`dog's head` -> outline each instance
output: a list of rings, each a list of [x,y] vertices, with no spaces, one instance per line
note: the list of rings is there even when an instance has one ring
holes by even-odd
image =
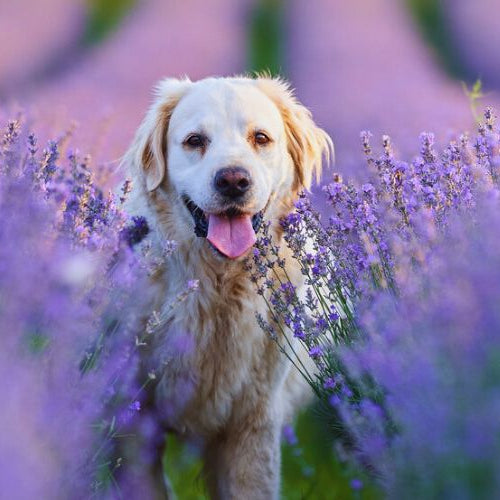
[[[192,234],[205,238],[225,258],[235,259],[247,253],[254,243],[259,226],[263,218],[278,218],[291,209],[291,202],[301,189],[309,189],[314,176],[320,177],[323,156],[328,157],[333,145],[328,135],[314,124],[310,112],[295,99],[287,84],[280,80],[265,77],[253,78],[238,77],[234,78],[210,78],[195,82],[187,80],[167,79],[158,84],[155,101],[140,128],[130,152],[133,164],[140,167],[143,185],[149,193],[162,189],[172,202],[183,207],[177,214],[188,222]]]

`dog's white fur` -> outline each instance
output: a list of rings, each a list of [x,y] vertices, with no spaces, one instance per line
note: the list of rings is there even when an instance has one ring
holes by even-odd
[[[213,187],[214,175],[222,167],[241,166],[250,173],[253,185],[244,210],[251,215],[265,208],[264,216],[271,224],[271,232],[286,258],[288,251],[282,240],[279,219],[291,211],[298,192],[310,187],[314,175],[319,176],[323,157],[331,152],[331,141],[327,134],[315,125],[308,110],[297,101],[284,81],[267,77],[210,78],[199,81],[167,79],[158,84],[154,102],[139,129],[124,162],[135,185],[128,203],[130,213],[146,216],[150,225],[153,245],[160,252],[162,240],[176,240],[179,248],[153,279],[157,309],[167,316],[166,325],[155,338],[146,362],[160,374],[155,391],[155,403],[167,427],[186,437],[203,440],[207,483],[212,496],[221,499],[276,499],[279,495],[280,455],[280,433],[284,421],[292,416],[294,409],[304,398],[308,389],[276,345],[258,326],[254,315],[258,312],[267,318],[269,312],[243,267],[243,258],[230,260],[215,253],[206,239],[194,236],[194,220],[180,197],[184,194],[207,213],[221,212],[221,201]],[[199,290],[173,308],[168,307],[191,279],[199,279]],[[185,138],[194,132],[204,134],[210,139],[205,148],[186,148]],[[300,286],[301,272],[289,257],[287,273]],[[193,348],[173,353],[172,346],[188,336]],[[271,141],[268,145],[255,144],[255,131],[264,131]]]

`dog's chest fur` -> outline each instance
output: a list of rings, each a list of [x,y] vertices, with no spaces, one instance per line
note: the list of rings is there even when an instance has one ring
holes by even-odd
[[[156,366],[160,363],[164,368],[156,390],[156,403],[168,426],[181,433],[208,437],[217,433],[238,412],[243,412],[269,396],[276,397],[276,391],[286,376],[287,368],[276,345],[259,327],[255,318],[256,311],[266,315],[266,305],[258,294],[240,263],[227,264],[218,262],[208,255],[206,260],[198,258],[193,259],[181,250],[165,270],[165,287],[164,304],[170,304],[182,289],[182,284],[195,275],[200,281],[199,289],[173,308],[168,318],[166,327],[156,340],[153,352]]]

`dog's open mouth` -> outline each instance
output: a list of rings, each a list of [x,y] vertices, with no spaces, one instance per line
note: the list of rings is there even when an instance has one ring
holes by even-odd
[[[216,214],[206,213],[191,200],[186,195],[182,199],[193,218],[195,225],[194,231],[197,236],[206,238],[215,249],[221,254],[230,259],[235,259],[246,253],[254,244],[256,240],[256,234],[259,229],[263,219],[263,210],[253,215],[248,214],[236,208],[232,208]]]

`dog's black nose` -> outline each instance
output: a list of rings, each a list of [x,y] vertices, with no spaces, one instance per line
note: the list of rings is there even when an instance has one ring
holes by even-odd
[[[238,198],[245,194],[250,188],[252,183],[250,174],[247,170],[241,167],[228,167],[219,170],[215,176],[214,183],[216,191],[222,195],[229,198]]]

